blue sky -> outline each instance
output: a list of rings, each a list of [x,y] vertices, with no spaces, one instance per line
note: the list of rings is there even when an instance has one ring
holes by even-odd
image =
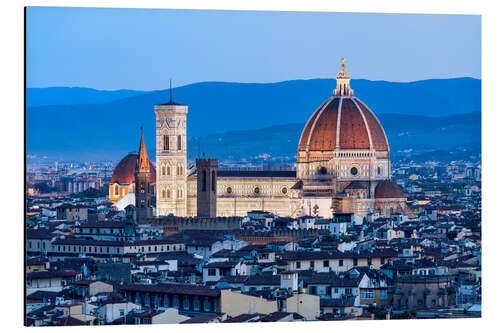
[[[174,86],[203,81],[267,82],[301,79],[334,77],[338,70],[341,56],[345,56],[347,68],[353,78],[407,82],[432,78],[468,77],[481,78],[481,17],[476,15],[371,14],[337,13],[175,10],[42,7],[29,7],[27,13],[27,87],[75,86],[109,90],[122,89],[154,90],[168,88],[169,78],[173,78]]]

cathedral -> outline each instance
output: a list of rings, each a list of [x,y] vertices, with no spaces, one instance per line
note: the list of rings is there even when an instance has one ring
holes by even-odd
[[[155,199],[155,215],[198,216],[210,217],[219,216],[243,216],[253,210],[264,210],[283,216],[315,215],[329,218],[336,212],[347,212],[365,216],[370,212],[378,211],[385,216],[406,210],[406,196],[396,183],[391,181],[390,149],[385,131],[375,114],[359,99],[355,97],[343,58],[337,78],[337,84],[331,96],[327,99],[313,112],[302,131],[298,146],[296,171],[237,171],[219,170],[217,159],[197,159],[194,168],[187,168],[187,137],[186,126],[188,106],[176,103],[170,98],[170,102],[154,106],[156,118],[156,170],[148,160],[142,136],[139,155],[129,154],[116,167],[128,176],[123,178],[114,175],[110,187],[110,198],[116,205],[123,201],[125,192],[135,192],[135,207],[150,206]],[[149,189],[154,189],[150,197],[138,194],[138,184],[143,184],[147,179],[151,184]],[[144,216],[151,214],[147,210],[140,213]],[[134,157],[136,162],[132,171]]]

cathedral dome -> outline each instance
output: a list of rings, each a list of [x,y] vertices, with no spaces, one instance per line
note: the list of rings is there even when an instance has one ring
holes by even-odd
[[[388,152],[389,148],[388,141],[383,128],[375,114],[359,99],[355,97],[353,91],[350,87],[350,77],[345,70],[344,61],[337,77],[337,87],[334,91],[332,96],[325,101],[313,114],[305,125],[299,142],[298,151],[301,152],[319,151],[324,152],[338,150],[368,149]]]
[[[385,180],[378,184],[376,188],[375,189],[375,198],[377,199],[398,198],[405,198],[406,196],[399,186],[392,181],[390,180]]]
[[[122,184],[133,183],[135,180],[135,173],[138,156],[138,154],[134,153],[130,153],[122,159],[115,168],[112,175],[111,182],[109,183],[118,183]],[[150,164],[151,179],[154,184],[156,178],[156,174],[155,169],[152,163],[150,161],[149,166]]]

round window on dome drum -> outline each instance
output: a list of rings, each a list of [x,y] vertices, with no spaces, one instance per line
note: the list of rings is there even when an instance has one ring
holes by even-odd
[[[356,176],[358,173],[358,169],[356,167],[352,167],[350,170],[351,175]]]
[[[254,189],[254,193],[257,194],[261,193],[260,192],[260,188],[259,187],[255,187]]]
[[[283,187],[281,191],[284,195],[285,194],[287,193],[287,188],[285,187]]]
[[[226,190],[227,193],[230,194],[232,193],[232,188],[231,187],[227,187]]]

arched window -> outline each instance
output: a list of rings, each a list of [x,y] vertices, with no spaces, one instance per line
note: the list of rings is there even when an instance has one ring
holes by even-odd
[[[115,184],[115,195],[119,195],[119,188],[118,184]]]
[[[212,192],[216,192],[216,181],[215,172],[213,169],[212,174],[211,184]]]
[[[161,173],[163,177],[164,176],[166,172],[165,167],[166,166],[162,166],[161,171],[162,169]]]
[[[171,197],[171,193],[169,189],[167,191],[167,198],[170,198]]]
[[[168,135],[164,135],[163,138],[164,151],[168,151],[169,149],[169,137]]]
[[[202,191],[205,192],[206,192],[206,170],[203,170],[202,173]]]
[[[179,135],[177,139],[177,149],[180,151],[182,148],[182,141],[181,141],[182,139],[180,135]]]
[[[162,190],[162,198],[165,198],[166,194],[165,190]]]
[[[171,175],[171,170],[170,166],[167,166],[167,175]]]

